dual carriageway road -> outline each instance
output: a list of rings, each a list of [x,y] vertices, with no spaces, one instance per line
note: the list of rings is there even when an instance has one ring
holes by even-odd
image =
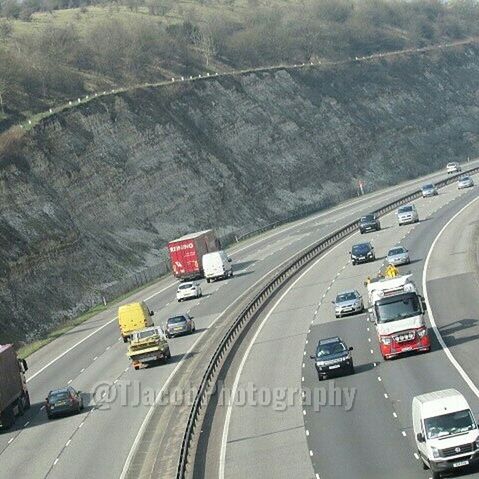
[[[342,241],[308,267],[257,320],[259,326],[244,343],[224,381],[238,403],[216,410],[205,446],[206,459],[197,458],[196,477],[240,478],[245,477],[293,477],[331,479],[413,478],[430,477],[429,471],[424,471],[416,453],[411,421],[411,403],[414,396],[426,392],[453,387],[465,395],[477,417],[479,410],[479,373],[477,355],[479,342],[478,277],[479,194],[477,187],[461,191],[453,184],[440,190],[439,196],[415,201],[421,220],[418,224],[399,227],[393,212],[381,219],[383,230],[362,236],[357,233]],[[430,330],[432,352],[425,354],[414,354],[385,362],[381,357],[373,324],[367,321],[367,313],[335,319],[332,302],[339,291],[357,288],[368,303],[364,280],[379,271],[388,249],[399,243],[407,247],[411,255],[411,264],[399,268],[401,272],[413,272],[416,283],[427,297],[429,307],[428,324],[436,326]],[[312,359],[318,340],[337,335],[353,348],[356,374],[319,382]],[[374,262],[352,266],[348,253],[354,243],[367,240],[373,241],[378,259]],[[254,405],[237,399],[253,390],[258,391],[306,391],[304,400],[297,393],[292,402],[288,400],[264,402],[252,395]],[[319,408],[309,400],[309,393],[319,389]],[[479,470],[463,470],[458,474],[479,479]],[[442,346],[434,332],[445,342]]]
[[[201,350],[202,338],[212,328],[220,328],[231,305],[243,294],[251,290],[265,275],[299,251],[344,224],[420,186],[427,180],[423,178],[350,201],[331,209],[277,229],[232,248],[230,253],[234,261],[235,277],[225,281],[202,285],[204,297],[197,301],[177,303],[174,296],[176,283],[168,277],[131,297],[128,301],[145,300],[156,313],[154,320],[162,324],[169,316],[189,310],[196,323],[198,333],[171,340],[172,360],[167,365],[136,371],[129,367],[125,345],[120,341],[114,308],[94,317],[29,357],[28,381],[33,407],[11,430],[0,435],[0,465],[3,477],[53,478],[86,477],[118,478],[125,470],[125,458],[130,457],[152,405],[150,392],[158,393],[178,371],[179,366]],[[303,291],[284,312],[288,320],[269,332],[281,338],[288,330],[297,340],[289,341],[285,369],[271,359],[278,357],[279,343],[270,340],[270,345],[275,349],[264,369],[263,378],[280,385],[283,378],[305,379],[305,384],[313,384],[309,362],[301,372],[305,336],[301,324],[306,320],[311,323],[308,307],[317,307],[318,290],[338,268],[338,264],[346,267],[334,286],[347,279],[346,256],[337,249],[320,260],[330,265],[319,274],[319,280],[311,278]],[[333,410],[329,417],[326,411],[317,416],[322,419],[315,424],[307,410],[304,417],[313,456],[305,455],[311,471],[327,467],[318,462],[324,453],[314,455],[315,451],[323,450],[325,436],[333,449],[337,437],[346,444],[354,439],[341,437],[341,421],[351,430],[350,419],[342,420],[337,416],[345,411]],[[48,421],[41,405],[48,390],[68,384],[83,391],[86,407],[80,415]],[[362,358],[361,337],[367,342],[365,321],[344,320],[344,338],[355,345],[357,365],[372,363],[372,357]],[[250,419],[233,411],[230,435],[236,435],[235,424],[247,429]],[[322,311],[311,326],[309,346],[311,350],[314,341],[320,333],[317,328],[324,327]],[[289,409],[287,414],[293,416],[298,445],[304,443],[305,429]],[[430,201],[431,210],[453,192],[455,187],[448,187],[447,192]],[[234,461],[234,450],[228,445],[226,475],[230,475]],[[376,240],[378,250],[385,234],[394,243],[393,228],[383,230]],[[343,381],[351,380],[376,374],[376,369],[364,367],[363,373]],[[448,210],[464,200],[458,199],[444,208],[440,218],[445,218]],[[359,390],[353,412],[363,401],[370,402]],[[272,465],[263,460],[268,476],[282,461]],[[243,465],[258,463],[257,449]],[[445,176],[444,171],[429,176],[428,180],[438,180]],[[366,272],[366,266],[361,266],[353,273],[358,278]],[[411,245],[416,256],[421,254],[420,246]],[[346,328],[346,324],[357,325],[357,333]],[[131,395],[147,392],[140,400]],[[257,425],[266,429],[269,419]],[[324,430],[322,420],[329,421],[330,426]],[[315,266],[301,281],[317,270]],[[398,423],[389,419],[389,423],[398,427]],[[464,192],[464,199],[474,193]],[[411,457],[411,467],[418,468]],[[248,441],[242,441],[243,447],[248,447]],[[321,441],[321,449],[314,441]],[[411,266],[418,269],[420,262]],[[424,360],[422,356],[411,360]],[[294,449],[285,445],[285,450]]]

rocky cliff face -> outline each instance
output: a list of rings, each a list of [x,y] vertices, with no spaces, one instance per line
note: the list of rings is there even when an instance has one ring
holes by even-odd
[[[441,54],[355,64],[327,69],[281,70],[140,90],[99,99],[47,120],[30,134],[21,149],[0,159],[0,319],[0,342],[34,337],[66,317],[87,308],[106,286],[158,263],[167,240],[189,231],[209,227],[220,228],[224,231],[244,231],[295,213],[321,208],[356,194],[358,178],[363,179],[368,190],[440,168],[445,162],[477,155],[479,148],[479,49],[467,48]]]

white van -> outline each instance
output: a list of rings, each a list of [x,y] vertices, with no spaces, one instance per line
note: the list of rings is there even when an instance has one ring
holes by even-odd
[[[229,277],[233,276],[233,269],[231,263],[231,259],[227,255],[225,251],[218,251],[203,255],[202,259],[204,275],[208,283],[212,280]]]
[[[452,470],[475,463],[479,460],[479,433],[476,421],[464,396],[454,389],[433,392],[414,397],[412,403],[412,411],[413,427],[417,448],[425,469],[431,469],[433,479],[441,478],[441,473]]]

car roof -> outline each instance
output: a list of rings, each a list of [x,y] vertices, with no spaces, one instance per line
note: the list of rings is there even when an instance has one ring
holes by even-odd
[[[65,393],[69,391],[70,387],[64,387],[62,388],[61,388],[50,390],[49,394]]]
[[[178,286],[178,287],[182,286],[186,286],[190,285],[190,286],[194,285],[194,282],[189,281],[187,282],[181,282]]]
[[[333,344],[333,343],[344,342],[337,336],[335,337],[333,337],[319,340],[318,345]]]
[[[338,292],[337,295],[352,293],[356,293],[357,291],[353,289],[348,289],[350,290],[346,290]]]

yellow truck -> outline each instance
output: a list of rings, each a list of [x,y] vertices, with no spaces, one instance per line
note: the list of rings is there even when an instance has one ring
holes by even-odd
[[[155,364],[161,361],[167,361],[171,356],[169,346],[165,334],[160,326],[153,326],[134,332],[131,340],[129,344],[127,355],[131,360],[134,368],[137,370],[143,365]]]
[[[147,306],[144,302],[136,302],[120,306],[118,310],[118,318],[119,326],[123,340],[126,343],[131,337],[134,331],[153,326],[153,322],[151,318],[154,314],[154,312],[149,310]]]

